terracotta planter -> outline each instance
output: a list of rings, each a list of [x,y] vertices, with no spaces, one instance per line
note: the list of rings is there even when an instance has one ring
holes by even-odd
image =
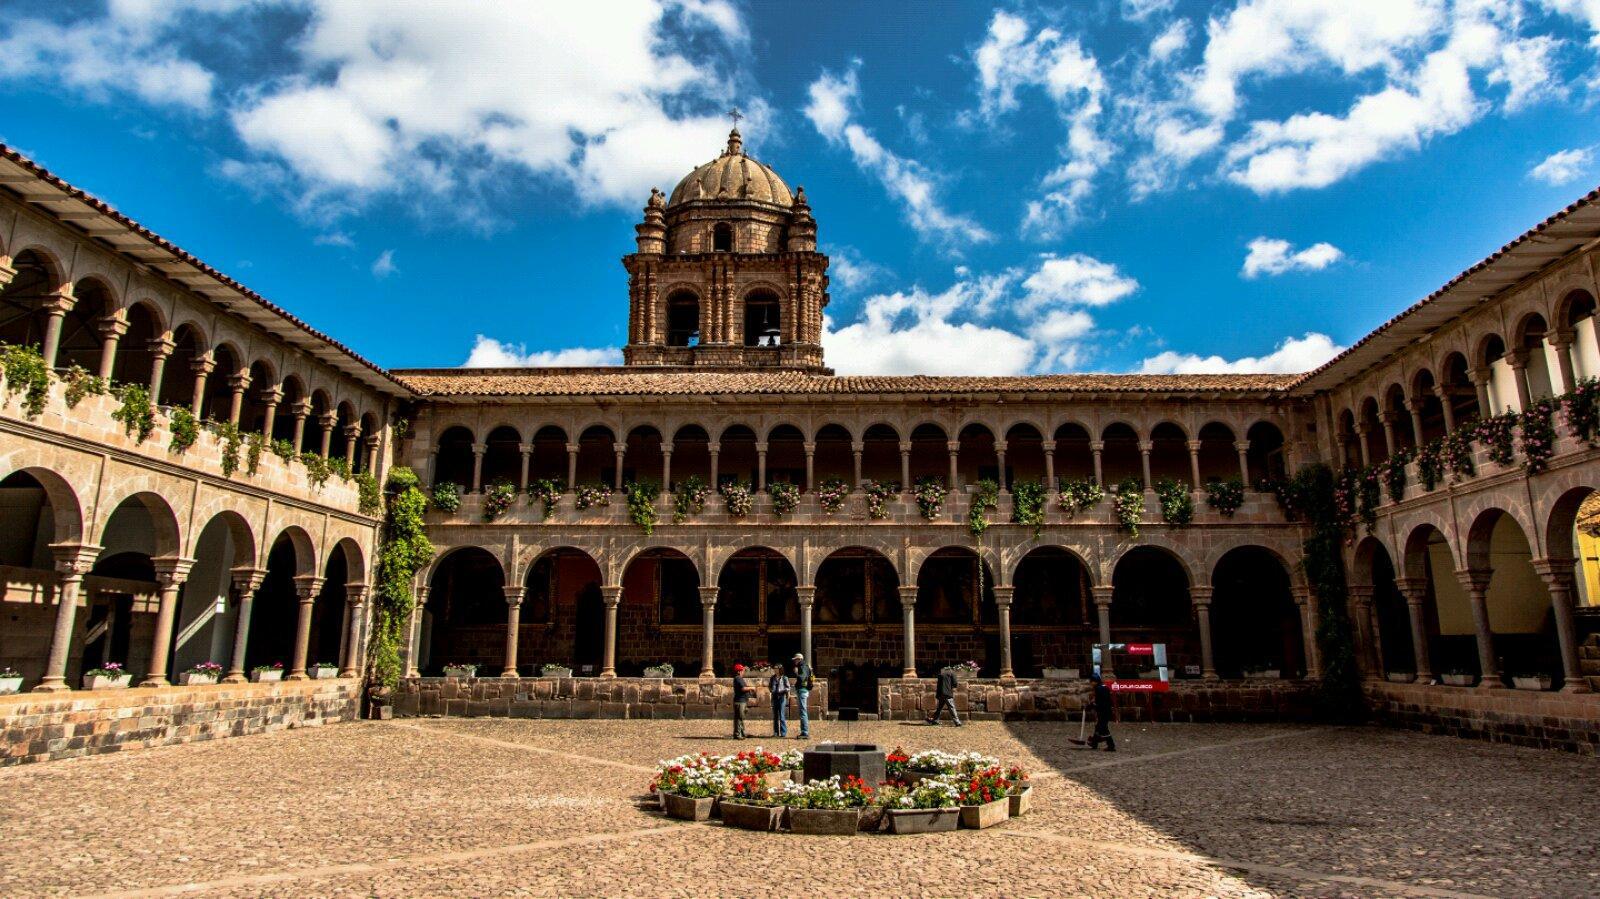
[[[553,669],[542,669],[540,675],[543,678],[569,678],[573,676],[573,672],[571,668],[557,668]]]
[[[960,827],[967,829],[986,829],[1006,821],[1009,817],[1010,797],[1004,797],[991,802],[974,805],[964,805],[960,807]]]
[[[1034,789],[1030,786],[1019,793],[1014,793],[1008,796],[1009,802],[1009,815],[1013,818],[1024,816],[1031,811],[1031,794]]]
[[[277,682],[281,681],[284,673],[282,669],[266,670],[252,671],[250,675],[251,681],[256,683]]]
[[[1529,676],[1512,676],[1512,682],[1515,689],[1533,691],[1546,691],[1551,689],[1553,685],[1553,678],[1548,675],[1533,675]]]
[[[335,667],[314,667],[307,670],[308,677],[312,679],[333,679],[338,677],[338,669]]]
[[[648,667],[643,670],[643,676],[649,678],[660,678],[664,679],[674,677],[673,671],[665,668],[652,666]]]
[[[182,672],[179,676],[179,685],[184,686],[215,685],[218,681],[218,676],[214,674],[206,674],[190,672]]]
[[[20,692],[23,679],[20,675],[13,677],[0,677],[0,695],[15,694]]]
[[[473,667],[449,666],[444,668],[444,676],[450,678],[471,678],[476,677],[477,668]]]
[[[124,674],[116,677],[94,676],[85,675],[83,682],[85,690],[123,689],[129,687],[131,680],[131,674]]]
[[[724,801],[718,804],[724,824],[742,829],[757,831],[776,831],[785,811],[782,806],[769,806],[730,801]]]
[[[788,822],[791,832],[798,834],[817,835],[853,835],[858,831],[861,817],[861,808],[837,809],[810,809],[790,808],[788,812]]]
[[[891,833],[908,834],[955,831],[960,820],[960,809],[954,807],[939,809],[887,809]]]
[[[692,821],[705,821],[711,818],[713,807],[716,803],[716,797],[694,798],[668,793],[662,794],[665,812],[668,816],[676,819]]]
[[[1446,685],[1450,686],[1465,687],[1471,687],[1476,679],[1476,676],[1471,674],[1457,674],[1447,673],[1441,675],[1441,682]]]
[[[794,782],[793,772],[785,770],[783,771],[764,772],[763,778],[769,788],[775,788],[784,786]]]

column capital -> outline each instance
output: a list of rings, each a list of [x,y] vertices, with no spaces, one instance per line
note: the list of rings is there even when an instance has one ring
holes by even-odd
[[[799,605],[803,607],[813,605],[817,588],[814,586],[795,586]]]
[[[699,589],[700,599],[702,606],[714,606],[718,600],[719,592],[719,587],[713,586],[701,586]]]
[[[710,441],[707,445],[707,450],[710,455],[716,455],[720,453],[720,441]]]
[[[665,455],[670,455],[674,450],[674,443],[671,441],[663,441],[660,445],[660,451]]]
[[[99,319],[95,324],[96,329],[105,340],[114,337],[118,339],[126,335],[130,327],[129,323],[125,320],[109,316]]]
[[[102,547],[97,545],[68,543],[50,544],[55,561],[55,570],[64,577],[80,577],[90,571]]]
[[[508,606],[515,607],[519,606],[523,601],[525,593],[525,587],[518,585],[516,586],[505,586],[502,588],[504,596]]]
[[[918,593],[918,588],[915,586],[907,586],[903,585],[898,588],[899,596],[902,606],[910,607],[914,607]]]
[[[817,445],[814,441],[807,441],[802,444],[804,452],[807,456],[814,455]]]
[[[997,453],[1002,453],[1006,451],[1008,447],[1008,443],[1005,439],[994,440],[993,446]]]
[[[1311,605],[1314,600],[1314,594],[1310,587],[1301,585],[1291,587],[1291,593],[1293,600],[1297,606],[1305,607]]]
[[[1140,440],[1137,444],[1138,450],[1143,454],[1150,454],[1153,450],[1153,440]]]
[[[290,404],[288,408],[292,418],[297,419],[304,419],[308,417],[312,407],[309,399],[300,399]]]
[[[346,584],[346,601],[350,606],[358,608],[364,604],[369,594],[370,589],[368,585],[364,584]]]
[[[330,410],[325,412],[318,416],[318,421],[321,426],[326,429],[331,429],[337,422],[337,416],[336,412]]]
[[[1576,585],[1576,579],[1573,570],[1574,560],[1566,560],[1545,558],[1543,559],[1532,559],[1531,563],[1535,571],[1544,581],[1548,587],[1554,588],[1575,589]]]
[[[195,562],[192,558],[171,557],[152,560],[157,579],[163,588],[170,588],[180,586],[187,578]]]
[[[899,442],[899,449],[901,453],[908,453],[912,451],[913,445],[911,441],[907,440],[903,440]]]
[[[359,424],[355,423],[351,423],[343,429],[344,435],[349,439],[355,439],[361,437],[361,428]]]
[[[946,443],[948,453],[958,453],[960,449],[960,444],[959,440],[948,440]]]
[[[1423,404],[1419,399],[1412,397],[1403,401],[1404,406],[1408,412],[1419,414],[1423,411]]]
[[[1375,587],[1368,585],[1347,585],[1347,592],[1352,602],[1358,605],[1367,605],[1372,603],[1375,592]]]
[[[487,443],[475,442],[471,445],[471,449],[474,455],[482,455],[486,453]]]
[[[568,453],[578,453],[581,449],[581,445],[577,443],[567,443],[565,447]]]
[[[201,356],[191,360],[190,367],[191,371],[197,375],[202,374],[209,375],[215,371],[216,363],[214,359],[208,356]]]
[[[1042,441],[1041,446],[1045,453],[1054,452],[1057,447],[1057,442],[1052,439],[1047,439]]]
[[[1247,440],[1236,440],[1234,443],[1234,447],[1237,452],[1247,452],[1250,447],[1250,442]]]
[[[70,288],[63,288],[41,297],[40,309],[48,315],[63,315],[75,306],[76,298],[70,294]]]
[[[1524,349],[1514,349],[1505,353],[1504,358],[1509,367],[1515,370],[1525,369],[1530,359],[1530,354],[1528,350]]]
[[[1475,368],[1468,370],[1469,377],[1474,383],[1479,385],[1486,384],[1491,380],[1491,370],[1486,366],[1484,367]]]
[[[1091,440],[1089,443],[1089,447],[1093,453],[1103,451],[1105,444],[1103,440]]]
[[[1187,441],[1187,448],[1192,452],[1198,452],[1203,446],[1203,441],[1196,439]]]
[[[293,578],[297,595],[302,604],[312,603],[319,592],[324,582],[324,578],[313,575],[298,575]]]
[[[1419,604],[1423,602],[1426,596],[1427,582],[1426,578],[1414,577],[1398,577],[1394,580],[1396,587],[1409,604]]]
[[[1488,588],[1492,574],[1492,570],[1482,569],[1469,569],[1456,569],[1455,574],[1462,587],[1470,593],[1484,593]]]
[[[1189,588],[1190,599],[1193,605],[1199,607],[1208,606],[1211,604],[1214,594],[1214,588],[1210,586],[1198,585],[1194,585]]]
[[[169,337],[165,336],[161,336],[148,340],[147,345],[148,351],[159,358],[166,358],[176,349],[176,342]]]
[[[994,594],[997,606],[1010,606],[1013,601],[1015,586],[993,586],[992,590]]]
[[[236,568],[230,572],[232,588],[243,595],[252,594],[259,589],[267,574],[266,569],[250,568]]]
[[[284,397],[285,393],[283,389],[276,385],[269,385],[260,389],[258,393],[258,397],[263,403],[275,406],[281,403]]]
[[[519,453],[524,456],[529,455],[534,451],[534,445],[530,443],[518,443],[518,449]]]
[[[1113,600],[1115,587],[1111,586],[1095,586],[1091,588],[1094,597],[1094,601],[1097,606],[1110,606]]]
[[[602,600],[605,605],[615,607],[620,603],[623,587],[619,585],[613,586],[601,586]]]
[[[613,451],[617,454],[624,454],[627,449],[627,444],[624,442],[613,442]]]
[[[252,382],[252,378],[248,370],[242,370],[231,375],[226,379],[229,386],[238,391],[242,391],[248,388]]]
[[[1558,350],[1565,349],[1573,343],[1577,333],[1572,329],[1566,328],[1559,328],[1547,333],[1546,338],[1547,342],[1554,348]]]

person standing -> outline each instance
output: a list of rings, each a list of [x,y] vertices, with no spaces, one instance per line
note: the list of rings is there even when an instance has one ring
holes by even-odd
[[[797,739],[809,739],[809,694],[813,686],[813,674],[802,653],[797,653],[791,658],[794,670],[793,690],[798,709],[800,731]]]
[[[746,739],[745,719],[747,704],[756,692],[748,683],[743,674],[746,668],[741,664],[734,664],[733,669],[733,717],[734,739]]]
[[[1112,714],[1112,692],[1099,671],[1093,671],[1090,676],[1093,686],[1093,696],[1096,715],[1095,731],[1087,743],[1093,750],[1103,741],[1106,745],[1106,751],[1116,752],[1114,739],[1109,730],[1109,725]]]
[[[961,726],[962,722],[959,717],[954,700],[957,687],[957,680],[954,671],[947,668],[941,670],[936,682],[936,696],[937,704],[933,715],[927,719],[927,723],[931,725],[937,724],[943,712],[947,707],[950,712],[955,726]]]
[[[779,665],[769,680],[768,686],[772,704],[774,736],[782,738],[787,737],[787,705],[791,684],[783,668]]]

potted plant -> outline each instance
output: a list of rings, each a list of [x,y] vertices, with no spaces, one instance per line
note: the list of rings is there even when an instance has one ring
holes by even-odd
[[[959,788],[951,778],[935,777],[923,780],[903,792],[894,791],[891,804],[885,805],[891,833],[905,834],[954,831],[960,821]]]
[[[556,663],[544,663],[540,669],[540,676],[546,678],[569,678],[573,676],[573,671],[571,667]]]
[[[1010,794],[1010,784],[1000,767],[996,766],[971,773],[960,787],[960,826],[969,829],[985,829],[1005,821],[1009,816]]]
[[[1410,683],[1416,681],[1416,673],[1407,671],[1392,671],[1386,673],[1385,677],[1389,682],[1400,683]]]
[[[1042,672],[1045,680],[1073,680],[1078,679],[1080,675],[1079,668],[1075,667],[1045,667]]]
[[[1441,680],[1444,685],[1462,687],[1471,687],[1476,679],[1476,675],[1468,671],[1456,669],[1444,672],[1441,676]]]
[[[85,672],[83,676],[84,689],[89,690],[127,688],[131,681],[131,673],[125,672],[121,663],[109,662],[101,666]]]
[[[329,662],[318,662],[308,667],[307,672],[308,676],[313,679],[332,679],[338,677],[338,666]]]
[[[179,675],[179,683],[184,686],[213,685],[217,683],[223,673],[223,665],[208,661],[193,666]]]
[[[746,666],[746,674],[747,678],[756,679],[768,678],[775,673],[775,668],[769,661],[763,660]]]
[[[668,662],[663,664],[646,667],[643,672],[643,677],[654,678],[672,678],[674,675],[674,666]]]
[[[701,756],[684,764],[670,764],[658,778],[658,793],[661,797],[666,815],[681,820],[704,821],[710,818],[718,797],[728,790],[732,779],[728,770],[720,765],[720,758]]]
[[[253,668],[250,675],[250,681],[260,683],[281,681],[284,673],[284,667],[282,662],[275,662],[270,665],[258,665]]]
[[[20,692],[23,678],[20,672],[10,666],[0,666],[0,695],[15,694]]]
[[[718,803],[722,820],[726,825],[742,829],[766,832],[778,830],[785,809],[770,796],[767,781],[755,773],[735,774],[731,782],[730,795]]]
[[[1547,674],[1537,673],[1512,674],[1512,680],[1514,689],[1534,691],[1549,691],[1553,685],[1553,677]]]
[[[945,666],[943,670],[951,672],[955,674],[958,680],[969,680],[977,677],[981,666],[975,661],[969,660],[961,663]]]
[[[770,787],[779,787],[791,783],[794,779],[792,770],[786,766],[786,758],[758,747],[754,750],[742,751],[723,760],[734,775],[751,774],[760,778]]]
[[[1280,670],[1276,668],[1263,668],[1253,668],[1244,670],[1244,677],[1247,679],[1280,679]]]
[[[1031,796],[1032,788],[1028,774],[1025,769],[1014,765],[1007,770],[1006,779],[1008,783],[1009,813],[1010,817],[1015,818],[1023,816],[1031,811]]]
[[[443,667],[444,676],[448,678],[471,678],[475,677],[479,666],[476,664],[450,664]]]
[[[835,776],[826,779],[800,784],[790,784],[773,791],[775,799],[788,808],[788,824],[792,833],[815,835],[851,835],[858,831],[863,808],[872,801],[873,789],[855,775]]]

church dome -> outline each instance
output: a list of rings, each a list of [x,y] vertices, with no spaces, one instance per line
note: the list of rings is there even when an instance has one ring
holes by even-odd
[[[780,206],[786,210],[792,205],[793,196],[789,187],[774,170],[744,153],[740,132],[735,128],[730,133],[727,147],[719,158],[698,167],[679,182],[670,195],[668,207],[699,200],[753,201]]]

